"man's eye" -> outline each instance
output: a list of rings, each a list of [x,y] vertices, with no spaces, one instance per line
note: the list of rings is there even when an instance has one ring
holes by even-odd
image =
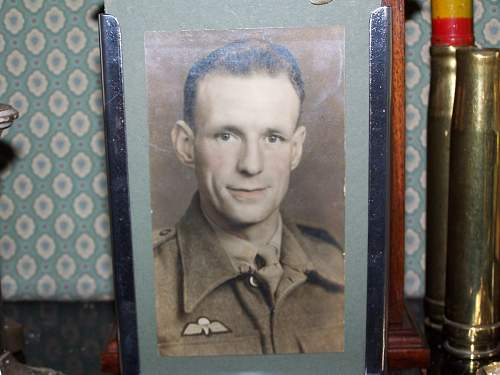
[[[216,134],[215,138],[218,140],[225,142],[227,142],[231,141],[234,137],[231,133],[227,132],[223,132],[223,133]]]
[[[266,137],[266,141],[269,143],[278,143],[283,141],[284,139],[284,138],[278,135],[270,135]]]

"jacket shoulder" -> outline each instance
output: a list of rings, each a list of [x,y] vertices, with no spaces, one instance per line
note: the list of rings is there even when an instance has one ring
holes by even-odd
[[[342,247],[335,237],[326,230],[319,227],[311,226],[306,224],[300,223],[295,223],[298,229],[302,235],[311,239],[325,243],[333,246],[339,249],[343,248]]]
[[[326,230],[319,227],[308,224],[300,223],[295,223],[292,229],[297,239],[301,244],[304,250],[311,261],[316,271],[324,278],[340,286],[344,286],[344,253],[339,241],[336,240],[335,237]]]
[[[177,233],[176,234],[176,229],[171,227],[166,227],[168,228],[164,228],[157,230],[156,229],[153,233],[153,250],[158,251],[166,245],[172,242],[175,242],[176,237]]]

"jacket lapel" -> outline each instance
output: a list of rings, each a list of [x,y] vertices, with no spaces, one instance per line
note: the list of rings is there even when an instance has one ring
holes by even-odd
[[[238,272],[234,269],[228,256],[219,244],[215,234],[201,212],[198,193],[193,198],[189,208],[177,226],[178,239],[183,273],[183,291],[184,309],[186,313],[192,313],[200,301],[221,284],[237,276]]]

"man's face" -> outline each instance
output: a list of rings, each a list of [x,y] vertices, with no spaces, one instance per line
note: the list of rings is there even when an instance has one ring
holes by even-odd
[[[209,74],[199,82],[195,115],[196,127],[194,139],[194,162],[202,206],[206,214],[219,223],[226,226],[250,225],[264,221],[272,215],[277,213],[288,188],[290,173],[297,165],[300,160],[305,132],[303,127],[296,128],[300,109],[300,100],[288,78],[285,74],[274,77],[256,73],[246,77],[242,77],[225,74]]]

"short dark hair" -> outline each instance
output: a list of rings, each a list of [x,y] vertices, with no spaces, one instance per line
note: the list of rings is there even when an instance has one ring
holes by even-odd
[[[255,72],[262,72],[274,77],[281,73],[286,73],[302,104],[305,96],[304,86],[299,65],[296,59],[286,47],[263,40],[257,39],[245,39],[231,42],[213,51],[206,56],[195,62],[189,71],[184,86],[184,119],[192,128],[196,127],[194,122],[197,90],[198,82],[207,75],[214,72],[227,73],[238,76],[245,76]]]

